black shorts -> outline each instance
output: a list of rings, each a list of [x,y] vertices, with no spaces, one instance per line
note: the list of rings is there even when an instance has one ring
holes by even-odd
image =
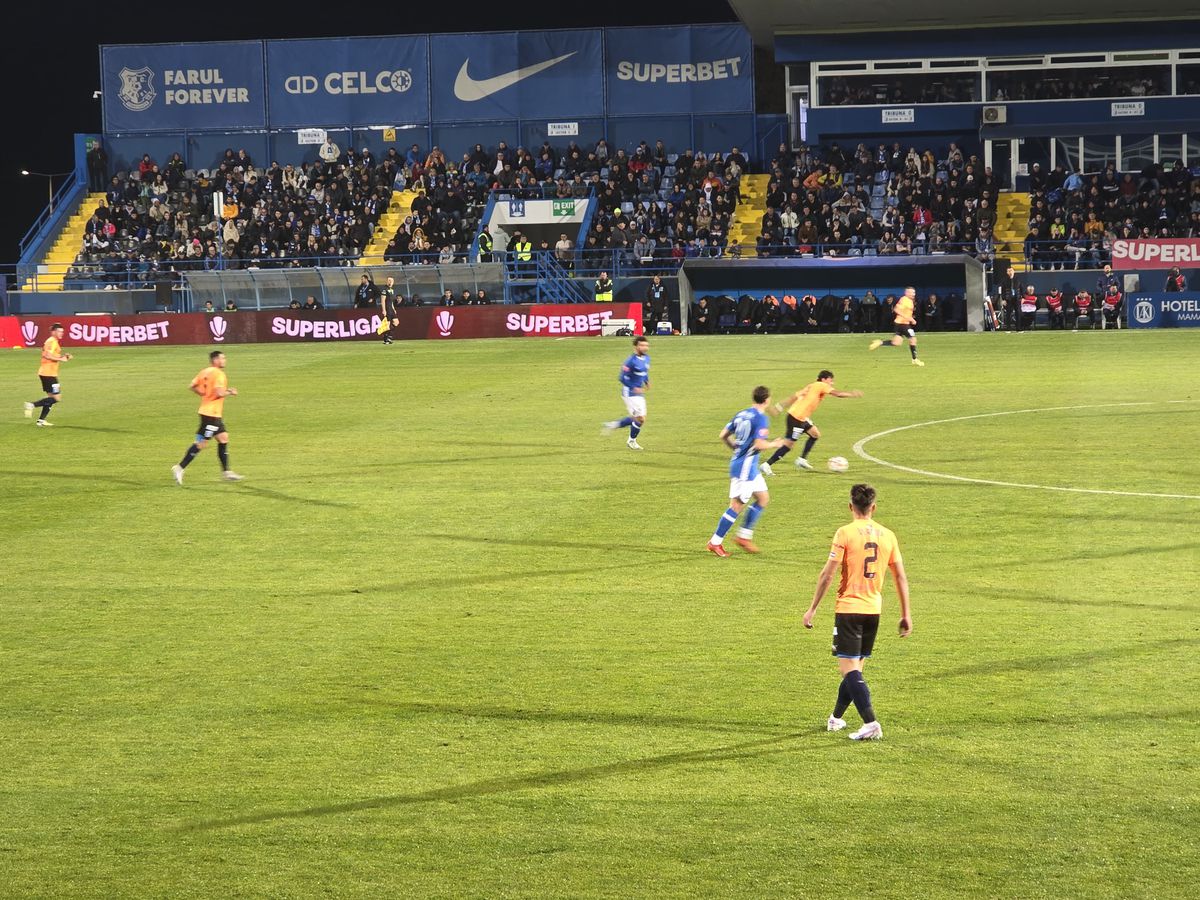
[[[60,386],[58,376],[51,376],[39,375],[43,391],[48,395],[57,395],[60,391]]]
[[[807,419],[801,420],[794,417],[789,413],[786,422],[785,439],[796,441],[802,434],[806,434],[813,426],[813,422]]]
[[[911,339],[916,337],[915,325],[907,325],[895,324],[895,335],[905,339]]]
[[[220,434],[227,433],[222,418],[209,416],[201,415],[199,424],[196,435],[198,440],[208,440],[213,438]]]
[[[869,658],[871,654],[879,626],[880,616],[868,614],[836,613],[833,634],[832,656],[842,658]]]

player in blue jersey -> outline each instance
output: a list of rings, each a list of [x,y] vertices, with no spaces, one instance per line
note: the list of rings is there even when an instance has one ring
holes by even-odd
[[[646,420],[646,391],[649,385],[650,358],[648,354],[649,344],[645,336],[637,336],[633,342],[634,352],[623,363],[619,377],[622,397],[628,414],[625,418],[604,423],[604,431],[609,432],[625,427],[629,428],[628,447],[633,450],[643,450],[642,446],[636,440]]]
[[[730,464],[730,505],[720,518],[716,529],[707,546],[708,551],[720,557],[730,556],[722,545],[725,536],[745,508],[746,515],[734,541],[747,553],[758,553],[759,549],[752,541],[754,527],[769,501],[767,485],[760,472],[759,453],[763,450],[777,448],[782,445],[782,439],[770,440],[769,435],[769,421],[766,411],[770,398],[769,388],[759,385],[752,393],[753,405],[735,415],[720,433],[720,439],[734,452]]]

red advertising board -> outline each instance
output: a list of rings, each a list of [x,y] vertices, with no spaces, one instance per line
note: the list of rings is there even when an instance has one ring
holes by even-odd
[[[5,346],[38,347],[48,336],[51,325],[58,321],[65,327],[64,345],[75,346],[237,344],[263,342],[297,342],[376,339],[380,318],[377,311],[341,309],[308,313],[292,310],[203,314],[147,314],[135,316],[0,317],[0,334]],[[421,308],[401,310],[391,336],[397,339],[449,339],[468,338],[600,335],[602,322],[610,318],[633,319],[635,333],[641,333],[641,304],[603,304]]]
[[[1200,268],[1200,239],[1184,238],[1165,238],[1163,239],[1131,240],[1117,240],[1113,242],[1112,255],[1112,265],[1115,270],[1168,269],[1177,266],[1181,268]]]

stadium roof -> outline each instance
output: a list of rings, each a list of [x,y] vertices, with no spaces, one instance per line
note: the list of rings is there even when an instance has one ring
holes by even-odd
[[[1040,0],[1007,0],[1002,5],[949,3],[932,0],[873,0],[850,7],[821,0],[729,0],[731,7],[751,32],[757,45],[770,46],[776,34],[871,31],[903,31],[919,29],[975,27],[979,28],[1004,27],[1016,25],[1145,21],[1153,19],[1174,20],[1196,18],[1195,8],[1176,0],[1144,0],[1133,6],[1126,0],[1060,0],[1052,5]]]

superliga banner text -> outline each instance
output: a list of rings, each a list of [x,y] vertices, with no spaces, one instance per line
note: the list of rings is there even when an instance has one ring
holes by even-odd
[[[1200,239],[1188,238],[1164,238],[1162,239],[1128,240],[1117,240],[1113,242],[1112,253],[1112,263],[1115,270],[1168,269],[1178,265],[1181,269],[1200,268]]]
[[[64,346],[212,345],[276,342],[317,342],[355,340],[379,340],[380,313],[369,310],[338,309],[306,313],[283,309],[271,311],[114,316],[39,317],[0,317],[0,334],[13,347],[40,348],[55,321],[64,325]],[[391,336],[400,339],[446,339],[467,338],[600,336],[602,323],[610,318],[632,319],[641,334],[641,304],[600,304],[464,307],[427,307],[401,310]]]

